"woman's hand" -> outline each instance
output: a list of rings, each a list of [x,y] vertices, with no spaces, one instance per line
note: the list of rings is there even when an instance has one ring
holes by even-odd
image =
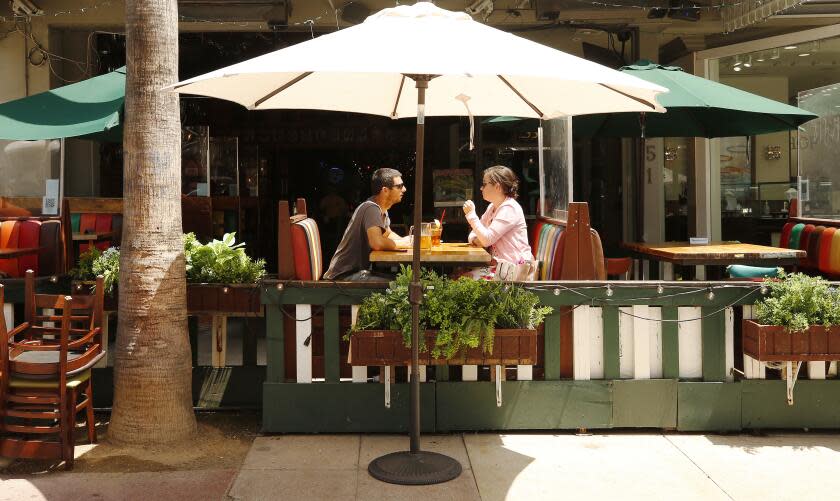
[[[467,216],[468,216],[475,211],[475,206],[473,202],[470,200],[468,200],[464,203],[463,207],[463,211],[466,217]]]

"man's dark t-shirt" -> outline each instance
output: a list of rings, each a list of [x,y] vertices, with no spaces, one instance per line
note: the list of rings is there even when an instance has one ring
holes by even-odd
[[[379,205],[375,203],[372,197],[357,207],[353,214],[335,254],[331,260],[329,268],[323,275],[324,279],[335,280],[349,274],[368,269],[370,265],[369,256],[371,249],[368,241],[367,230],[372,227],[382,228],[384,234],[389,229],[390,221],[387,211],[383,214]]]

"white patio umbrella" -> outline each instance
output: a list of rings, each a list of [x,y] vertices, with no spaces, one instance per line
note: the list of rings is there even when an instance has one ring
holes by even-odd
[[[172,86],[178,92],[231,100],[251,109],[312,109],[373,114],[396,118],[417,117],[417,145],[415,186],[414,227],[419,229],[422,211],[424,116],[473,116],[502,115],[546,119],[572,115],[615,112],[665,112],[655,101],[655,95],[668,89],[473,21],[466,13],[446,11],[425,1],[412,6],[389,8],[372,15],[361,24],[202,75]],[[410,293],[412,308],[412,370],[410,400],[410,450],[381,456],[368,465],[372,476],[388,482],[406,484],[440,483],[459,476],[462,466],[450,457],[419,450],[419,428],[418,319],[422,292],[419,280],[420,239],[415,238]]]

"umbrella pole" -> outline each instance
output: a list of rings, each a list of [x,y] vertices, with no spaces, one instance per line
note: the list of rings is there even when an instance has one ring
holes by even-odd
[[[368,469],[371,476],[385,482],[403,485],[428,485],[441,483],[454,479],[460,475],[462,468],[458,461],[448,456],[434,452],[420,451],[420,396],[419,373],[419,309],[422,302],[423,292],[420,280],[420,231],[422,216],[423,173],[424,155],[425,92],[433,75],[406,75],[415,81],[418,94],[416,141],[416,161],[413,223],[414,227],[412,267],[412,277],[409,287],[409,298],[412,314],[410,404],[410,450],[392,453],[377,458],[370,463]]]
[[[414,229],[412,267],[412,277],[409,287],[409,301],[411,305],[412,323],[411,348],[410,413],[410,452],[415,453],[420,451],[420,410],[419,387],[419,308],[422,301],[422,288],[420,282],[420,231],[422,218],[424,150],[425,142],[425,92],[428,86],[428,79],[415,79],[418,94],[416,136],[416,157],[413,220]]]

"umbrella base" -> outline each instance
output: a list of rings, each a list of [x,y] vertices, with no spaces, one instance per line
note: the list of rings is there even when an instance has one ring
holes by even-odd
[[[369,464],[368,469],[371,476],[384,482],[401,485],[429,485],[443,483],[458,477],[462,471],[462,467],[458,461],[448,456],[432,452],[420,451],[413,453],[406,450],[385,455],[375,459]]]

